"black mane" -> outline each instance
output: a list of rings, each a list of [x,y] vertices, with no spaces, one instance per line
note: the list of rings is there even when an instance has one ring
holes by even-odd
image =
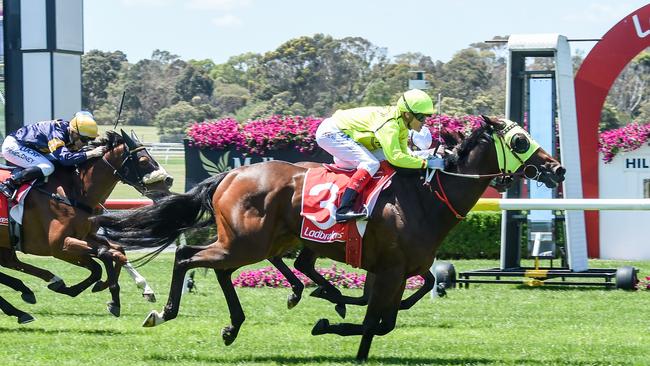
[[[100,137],[90,142],[89,145],[94,147],[101,146],[106,146],[110,150],[111,150],[119,145],[124,143],[124,140],[120,133],[110,130],[105,132],[105,136]]]
[[[459,162],[467,158],[468,154],[480,143],[481,139],[490,139],[493,132],[493,127],[485,123],[481,123],[481,125],[473,131],[469,136],[464,138],[461,143],[454,148],[453,152],[445,156],[445,170],[451,170],[457,167]]]

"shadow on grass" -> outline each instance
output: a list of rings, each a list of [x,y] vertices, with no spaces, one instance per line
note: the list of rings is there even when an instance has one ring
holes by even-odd
[[[0,327],[0,334],[9,334],[13,333],[20,334],[25,334],[29,333],[38,334],[59,334],[64,333],[77,334],[100,335],[124,335],[132,333],[132,332],[110,329],[48,329],[37,327],[24,326],[20,326],[15,328],[7,327]]]
[[[211,363],[238,364],[266,362],[275,364],[286,365],[321,364],[346,363],[357,364],[353,355],[347,356],[315,356],[311,357],[303,356],[256,356],[228,357],[210,356],[190,355],[170,356],[158,354],[148,355],[143,357],[143,361],[170,362],[188,362]],[[513,362],[518,363],[522,361],[482,358],[462,357],[456,358],[446,357],[396,357],[392,356],[384,357],[379,356],[374,358],[371,353],[368,362],[370,364],[381,364],[385,365],[389,364],[400,365],[435,365],[439,364],[450,365],[469,365],[473,364],[496,365],[510,364]],[[523,363],[527,365],[545,365],[554,364],[558,365],[565,364],[577,366],[589,366],[587,365],[600,366],[611,365],[611,362],[599,361],[577,361],[555,360],[548,359],[540,360],[526,359]]]

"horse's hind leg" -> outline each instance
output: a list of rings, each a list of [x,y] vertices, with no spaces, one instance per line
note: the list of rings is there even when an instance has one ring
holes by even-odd
[[[31,315],[16,308],[6,300],[0,296],[0,310],[4,313],[9,316],[13,316],[17,317],[18,324],[23,324],[31,322],[35,320]]]
[[[291,285],[292,291],[287,300],[287,306],[289,310],[296,306],[299,302],[301,298],[302,293],[304,289],[304,284],[300,280],[291,270],[284,262],[281,257],[273,257],[268,259],[283,275]]]
[[[145,319],[142,325],[144,327],[153,327],[175,318],[178,314],[184,284],[185,274],[189,269],[201,266],[190,261],[192,257],[212,246],[202,247],[186,245],[177,248],[175,255],[169,294],[167,302],[163,309],[162,313],[152,310]]]
[[[231,276],[234,270],[219,270],[215,269],[218,281],[225,297],[230,314],[231,321],[231,325],[224,327],[221,333],[224,343],[227,346],[234,342],[242,325],[245,320],[245,316],[242,307],[232,283]]]
[[[21,298],[26,302],[30,304],[35,304],[36,300],[35,296],[32,290],[27,287],[21,280],[0,272],[0,283],[1,283],[13,289],[13,290],[21,292]]]

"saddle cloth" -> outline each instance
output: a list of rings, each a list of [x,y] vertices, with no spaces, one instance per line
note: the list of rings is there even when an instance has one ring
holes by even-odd
[[[28,192],[31,188],[34,181],[30,182],[22,185],[18,190],[15,197],[15,202],[12,203],[10,213],[9,210],[9,205],[8,198],[2,194],[0,194],[0,226],[8,226],[9,222],[9,212],[13,220],[22,225],[22,221],[24,209],[24,202]],[[4,181],[10,176],[11,172],[10,170],[0,169],[0,182]]]
[[[335,214],[339,204],[346,185],[355,170],[342,169],[326,163],[323,167],[308,169],[304,180],[301,215],[303,217],[300,238],[323,243],[346,242],[346,262],[355,267],[360,267],[361,261],[362,238],[366,228],[367,220],[350,221],[345,223],[336,223]],[[378,171],[367,185],[357,201],[355,209],[360,213],[362,206],[369,218],[381,191],[389,186],[395,171],[386,161],[382,161]]]

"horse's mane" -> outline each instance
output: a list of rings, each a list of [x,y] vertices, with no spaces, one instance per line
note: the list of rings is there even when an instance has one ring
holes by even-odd
[[[452,153],[445,155],[445,169],[450,170],[456,168],[459,162],[464,160],[474,148],[478,145],[482,138],[489,138],[493,132],[493,127],[485,123],[481,123],[479,127],[475,129],[466,137],[461,133],[450,131],[444,131],[442,135],[449,147],[448,140],[459,139],[455,136],[460,136],[460,142],[455,143]]]
[[[105,135],[94,140],[89,143],[89,146],[95,147],[102,146],[106,146],[110,150],[125,142],[123,138],[119,133],[111,130],[105,131]]]

